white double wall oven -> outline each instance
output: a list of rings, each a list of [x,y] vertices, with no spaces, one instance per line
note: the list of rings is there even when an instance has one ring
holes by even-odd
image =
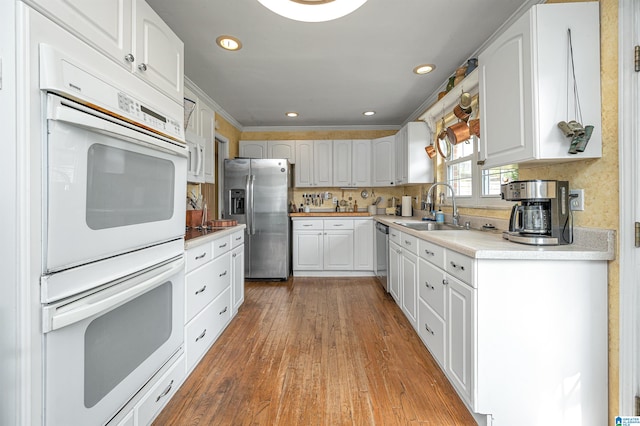
[[[42,385],[42,422],[47,425],[101,425],[106,423],[170,361],[183,351],[184,297],[184,239],[187,156],[182,120],[182,106],[164,95],[27,6],[20,5],[26,31],[28,85],[29,137],[31,164],[41,166],[31,174],[41,182],[31,186],[39,189],[39,212],[34,212],[34,221],[41,234],[31,236],[31,253],[40,252],[38,281],[41,325],[39,374]]]

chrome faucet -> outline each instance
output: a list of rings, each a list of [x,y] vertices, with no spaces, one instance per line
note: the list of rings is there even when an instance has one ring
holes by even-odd
[[[452,207],[453,225],[458,225],[459,220],[459,216],[456,204],[454,188],[450,184],[443,182],[434,182],[429,188],[426,193],[427,195],[427,199],[426,203],[429,204],[431,199],[431,193],[433,188],[439,185],[442,185],[447,187],[450,189],[452,198]]]

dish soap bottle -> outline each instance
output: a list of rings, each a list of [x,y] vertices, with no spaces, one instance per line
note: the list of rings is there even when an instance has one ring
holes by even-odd
[[[440,210],[439,209],[436,213],[436,223],[444,223],[444,213]]]

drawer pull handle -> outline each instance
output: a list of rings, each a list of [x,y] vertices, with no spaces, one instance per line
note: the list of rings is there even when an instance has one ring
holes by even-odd
[[[242,240],[242,236],[240,236],[236,238],[235,241],[239,241]]]
[[[434,331],[429,328],[427,323],[425,323],[425,327],[426,331],[430,333],[432,335],[436,334],[434,332]]]
[[[426,281],[425,282],[425,286],[430,289],[433,290],[435,290],[435,287],[431,285]]]
[[[222,277],[226,275],[227,274],[227,270],[224,271],[224,272],[219,275],[219,277]]]
[[[405,244],[407,245],[411,245],[411,242],[407,240],[405,240]]]
[[[426,249],[425,248],[425,253],[430,256],[434,256],[435,254],[435,252],[430,251]]]
[[[205,330],[195,339],[195,342],[197,342],[202,339],[206,335],[207,329],[203,329]]]
[[[165,390],[156,398],[156,402],[157,402],[171,391],[174,380],[171,380],[171,381]]]
[[[311,224],[303,224],[304,227],[310,227],[314,225]]]
[[[227,246],[227,243],[223,243],[225,244],[219,246],[219,248],[223,248]]]
[[[228,308],[226,305],[225,307],[220,313],[219,311],[219,315],[221,315],[227,312]]]
[[[205,252],[200,255],[195,257],[195,260],[197,260],[201,259],[205,257],[207,253]]]
[[[461,269],[459,270],[463,271],[465,270],[464,266],[456,264],[455,262],[451,261],[450,263],[453,268],[456,269]]]
[[[195,292],[195,295],[197,295],[205,291],[206,289],[206,285],[203,286],[203,287]]]
[[[337,227],[340,226],[344,226],[344,224],[334,224],[333,226]]]

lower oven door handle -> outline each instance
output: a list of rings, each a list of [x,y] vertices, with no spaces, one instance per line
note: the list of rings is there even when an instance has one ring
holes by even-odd
[[[101,313],[107,312],[127,302],[164,283],[168,278],[184,269],[184,258],[180,258],[133,278],[129,281],[118,284],[93,294],[78,299],[72,302],[62,302],[43,308],[43,332],[47,333],[81,321]]]

